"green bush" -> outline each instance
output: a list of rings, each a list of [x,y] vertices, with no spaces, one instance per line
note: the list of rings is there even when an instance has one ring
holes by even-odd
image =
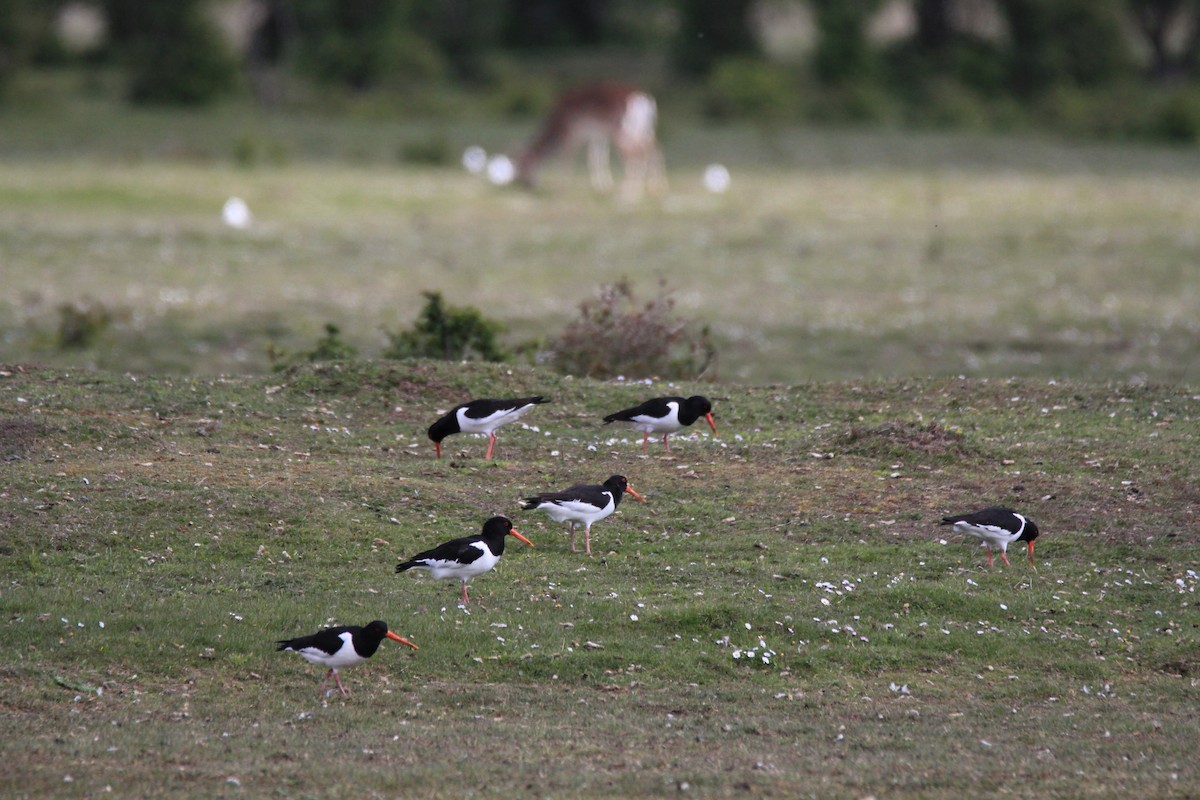
[[[314,349],[305,354],[306,359],[311,362],[348,360],[357,356],[357,349],[342,340],[340,328],[332,323],[326,323],[324,327],[325,333],[317,342]]]
[[[431,166],[444,166],[454,162],[455,154],[451,152],[450,137],[444,132],[435,132],[419,138],[411,138],[400,143],[397,154],[398,158],[402,163]]]
[[[395,359],[419,357],[447,360],[481,359],[487,361],[504,361],[508,356],[496,341],[496,336],[504,329],[500,323],[486,318],[476,309],[471,307],[459,308],[447,306],[439,292],[424,292],[427,302],[416,325],[410,330],[386,334],[390,344],[382,357]]]
[[[1171,93],[1162,100],[1151,114],[1146,133],[1152,138],[1171,143],[1190,144],[1200,141],[1200,97],[1196,92],[1180,90]]]
[[[197,0],[174,0],[168,3],[145,3],[140,0],[105,0],[113,43],[128,70],[129,96],[135,104],[202,105],[231,90],[236,82],[236,66],[219,33],[207,16],[205,7]]]
[[[40,29],[44,26],[44,20],[33,0],[0,0],[0,97],[2,95],[15,76],[25,69],[35,50]]]
[[[736,58],[722,61],[714,69],[707,82],[705,102],[705,112],[714,119],[744,119],[756,121],[781,121],[795,118],[799,114],[801,93],[794,75],[784,67],[757,59]]]
[[[297,354],[290,353],[272,343],[267,348],[267,356],[275,372],[286,370],[298,364],[308,362],[322,362],[345,361],[353,359],[358,356],[358,349],[341,339],[341,329],[334,323],[326,323],[324,327],[325,334],[318,339],[312,350]]]

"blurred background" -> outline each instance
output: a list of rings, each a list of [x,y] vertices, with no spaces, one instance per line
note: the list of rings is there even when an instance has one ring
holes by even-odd
[[[914,375],[1033,376],[1196,382],[1200,336],[1200,169],[1200,0],[141,0],[0,0],[0,361],[208,374],[264,372],[311,360],[362,357],[484,358],[543,364],[579,374],[774,382]],[[465,150],[517,158],[563,90],[609,80],[633,83],[655,97],[669,190],[630,202],[592,190],[581,158],[564,152],[532,191],[493,184],[461,163]]]

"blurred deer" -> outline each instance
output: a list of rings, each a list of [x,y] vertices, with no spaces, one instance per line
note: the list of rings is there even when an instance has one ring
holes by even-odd
[[[615,84],[601,84],[581,87],[565,92],[554,105],[536,137],[518,160],[516,180],[526,187],[534,186],[536,172],[545,160],[560,150],[572,151],[583,142],[587,144],[589,169],[592,186],[599,191],[610,191],[614,185],[610,162],[610,150],[614,145],[620,154],[623,171],[622,199],[638,200],[647,186],[654,194],[663,194],[667,188],[663,158],[656,141],[655,131],[657,112],[656,103],[650,95],[632,86]]]

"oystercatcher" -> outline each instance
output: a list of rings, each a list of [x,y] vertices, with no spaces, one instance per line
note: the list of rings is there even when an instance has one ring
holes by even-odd
[[[341,626],[322,629],[314,634],[286,640],[277,640],[278,651],[290,650],[298,653],[311,663],[330,668],[319,690],[323,693],[331,675],[343,696],[349,695],[339,678],[339,669],[361,664],[374,655],[385,637],[419,650],[416,644],[390,631],[385,621],[375,620],[364,626]]]
[[[428,430],[428,437],[434,442],[437,458],[441,457],[441,443],[447,436],[459,433],[483,433],[488,435],[489,441],[485,458],[491,460],[496,440],[495,430],[503,425],[516,420],[536,405],[549,402],[549,398],[534,396],[514,399],[478,399],[469,401],[457,406],[434,423]]]
[[[1011,566],[1006,554],[1008,544],[1023,540],[1027,546],[1030,564],[1034,567],[1034,540],[1039,536],[1039,529],[1033,521],[1010,509],[999,507],[989,507],[972,513],[948,516],[944,517],[940,524],[945,525],[953,525],[955,531],[965,534],[980,540],[982,546],[987,548],[989,568],[993,565],[993,550],[998,548],[1005,564]]]
[[[507,517],[497,516],[485,521],[481,533],[454,539],[417,555],[397,565],[396,572],[400,573],[412,569],[426,569],[434,579],[458,578],[462,584],[462,603],[465,607],[468,602],[467,584],[470,579],[489,571],[495,566],[504,552],[506,536],[511,535],[533,548],[533,543],[517,531]]]
[[[647,452],[647,444],[650,433],[662,433],[664,446],[669,454],[668,435],[693,424],[702,417],[706,419],[715,436],[717,431],[712,414],[712,404],[708,398],[701,396],[694,396],[686,398],[672,396],[652,399],[641,404],[603,417],[606,424],[616,421],[630,422],[635,429],[644,432],[643,452]]]
[[[548,492],[526,498],[520,503],[523,510],[543,510],[556,522],[568,522],[570,537],[570,550],[578,553],[575,543],[575,526],[580,523],[585,524],[585,549],[588,556],[592,555],[590,547],[590,528],[593,523],[609,516],[615,511],[626,491],[640,501],[646,502],[644,498],[629,486],[626,477],[614,474],[601,485],[580,484],[558,492]]]

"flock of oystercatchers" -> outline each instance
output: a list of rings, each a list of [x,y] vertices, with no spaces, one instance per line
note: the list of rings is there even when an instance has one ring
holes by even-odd
[[[509,518],[496,516],[486,520],[480,533],[453,539],[418,554],[396,565],[396,573],[424,569],[435,579],[458,579],[461,583],[461,600],[464,607],[469,603],[468,581],[493,569],[503,554],[508,535],[533,548],[535,544],[516,530]],[[279,649],[297,652],[311,663],[329,668],[320,690],[322,694],[331,676],[344,696],[348,694],[339,678],[339,668],[359,665],[374,655],[385,637],[417,649],[416,644],[390,631],[386,623],[377,619],[364,626],[329,627],[311,635],[276,642]],[[591,557],[590,532],[592,524],[613,514],[626,493],[645,503],[623,475],[613,475],[602,484],[578,484],[563,490],[536,494],[521,500],[521,509],[543,511],[555,522],[567,522],[571,552],[576,552],[575,526],[584,525],[585,553]],[[438,458],[442,458],[442,440],[456,433],[486,434],[489,438],[485,459],[493,458],[497,428],[519,419],[535,406],[551,401],[541,395],[514,399],[476,399],[454,407],[427,430]],[[668,437],[704,417],[715,435],[717,431],[710,400],[704,396],[672,397],[655,398],[604,417],[604,423],[627,422],[643,434],[643,453],[647,450],[650,435],[662,434],[665,451],[670,452]],[[1008,545],[1018,542],[1026,543],[1030,565],[1034,567],[1034,541],[1040,533],[1035,522],[1009,508],[990,507],[970,513],[946,516],[939,524],[952,526],[956,532],[978,539],[987,552],[988,566],[993,566],[993,551],[998,550],[1006,566]]]

